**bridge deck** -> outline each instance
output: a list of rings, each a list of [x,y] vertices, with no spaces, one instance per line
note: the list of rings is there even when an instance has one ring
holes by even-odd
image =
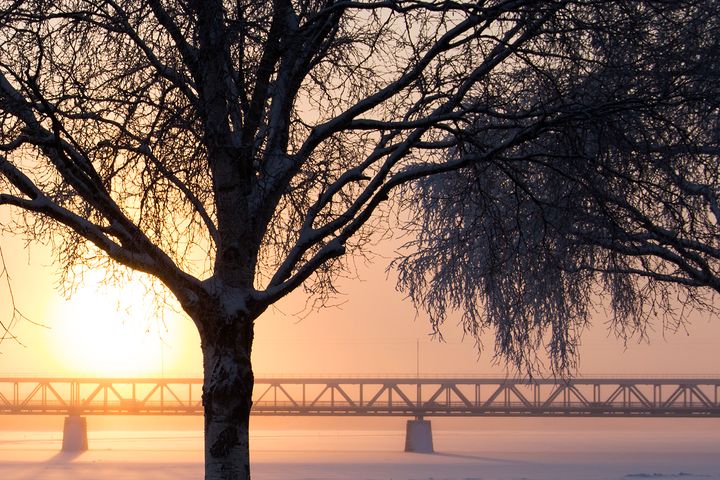
[[[253,411],[255,415],[310,416],[354,415],[359,416],[611,416],[691,416],[720,417],[720,379],[698,378],[667,379],[663,378],[542,380],[457,378],[256,378]],[[194,378],[0,378],[0,414],[95,415],[202,415],[202,380]]]

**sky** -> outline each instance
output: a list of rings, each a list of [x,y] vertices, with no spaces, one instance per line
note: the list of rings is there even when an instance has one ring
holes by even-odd
[[[192,322],[179,312],[166,312],[162,321],[157,318],[141,286],[132,283],[120,289],[97,286],[101,276],[91,272],[85,276],[85,282],[71,299],[65,299],[56,289],[58,276],[47,248],[37,245],[27,248],[18,238],[3,236],[0,243],[10,275],[16,304],[28,320],[21,320],[11,329],[18,341],[7,339],[0,344],[0,376],[101,377],[199,377],[203,373],[198,335]],[[395,288],[393,275],[385,272],[386,265],[380,260],[358,266],[358,278],[343,280],[339,286],[343,294],[334,300],[335,306],[301,315],[305,300],[299,292],[282,301],[257,320],[253,360],[256,375],[383,375],[471,375],[504,376],[515,372],[493,359],[493,341],[490,333],[483,339],[484,350],[480,355],[472,338],[463,339],[461,327],[450,321],[443,328],[444,342],[432,337],[432,330],[425,316],[415,312],[411,304]],[[720,341],[720,321],[706,316],[693,315],[684,331],[664,332],[659,324],[650,333],[649,342],[632,340],[626,345],[608,333],[603,312],[597,312],[593,327],[583,334],[577,373],[581,375],[714,375],[720,373],[716,351]],[[0,287],[0,314],[6,323],[11,314],[8,289],[3,283]]]

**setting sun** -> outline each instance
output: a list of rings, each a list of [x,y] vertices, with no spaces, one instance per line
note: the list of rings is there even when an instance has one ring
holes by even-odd
[[[52,326],[58,358],[63,358],[65,371],[73,375],[98,376],[137,376],[161,374],[168,365],[168,345],[173,345],[172,337],[177,336],[177,329],[166,327],[152,300],[151,296],[139,282],[130,282],[120,287],[102,286],[98,274],[86,275],[84,283],[69,300],[57,300],[53,306],[53,316],[59,320]]]

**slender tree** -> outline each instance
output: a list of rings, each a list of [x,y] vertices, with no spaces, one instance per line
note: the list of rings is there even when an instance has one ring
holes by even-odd
[[[559,372],[573,365],[576,344],[594,309],[603,298],[611,304],[613,329],[622,337],[643,333],[652,319],[677,328],[690,308],[713,310],[712,296],[720,291],[720,208],[720,35],[716,5],[662,5],[633,2],[577,9],[549,29],[553,34],[522,47],[523,62],[507,72],[512,77],[494,89],[486,88],[470,97],[474,109],[454,131],[450,157],[465,167],[415,182],[407,206],[418,220],[404,225],[413,234],[406,255],[395,261],[400,273],[400,284],[438,329],[450,310],[460,310],[465,331],[478,339],[488,327],[495,328],[497,354],[532,372],[538,349],[545,349]],[[529,139],[504,146],[531,128]]]
[[[249,478],[248,426],[253,384],[251,357],[254,321],[274,302],[301,286],[322,303],[349,255],[362,251],[373,232],[398,225],[388,221],[393,205],[419,209],[417,240],[400,266],[402,287],[440,323],[449,308],[463,307],[468,329],[490,324],[499,331],[501,352],[516,361],[551,328],[551,353],[556,360],[568,358],[573,317],[585,318],[592,284],[608,285],[620,321],[638,319],[648,295],[642,279],[717,289],[717,98],[718,6],[715,1],[507,0],[476,1],[218,0],[1,0],[0,15],[0,204],[18,213],[4,229],[32,240],[51,242],[63,272],[116,264],[147,274],[165,285],[199,329],[204,359],[206,480]]]

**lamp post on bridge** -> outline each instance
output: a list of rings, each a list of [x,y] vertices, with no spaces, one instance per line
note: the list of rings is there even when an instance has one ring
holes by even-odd
[[[421,411],[413,420],[408,420],[406,426],[406,432],[405,451],[416,453],[434,453],[431,422],[424,419]],[[416,378],[420,380],[420,348],[419,339],[416,339]],[[420,385],[418,382],[417,403],[418,407],[421,407],[422,399],[420,389]]]

